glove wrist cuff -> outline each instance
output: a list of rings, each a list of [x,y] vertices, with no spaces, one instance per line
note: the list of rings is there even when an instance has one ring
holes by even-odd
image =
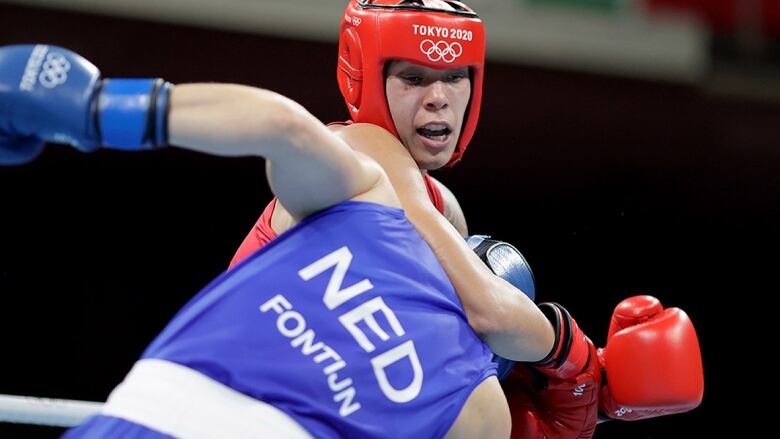
[[[571,346],[571,337],[572,333],[570,325],[571,318],[566,309],[557,303],[547,302],[539,305],[540,311],[545,315],[552,325],[555,333],[555,340],[551,351],[542,359],[531,364],[538,368],[550,368],[554,369],[560,366],[562,361],[567,357]]]
[[[597,361],[595,349],[589,339],[584,335],[566,309],[556,303],[545,303],[540,305],[540,309],[551,322],[554,328],[556,337],[552,350],[545,358],[538,362],[533,364],[542,374],[559,379],[567,380],[576,376],[587,367],[590,361]]]
[[[167,145],[167,117],[169,96],[172,85],[164,80],[159,79],[110,79],[104,80],[97,99],[96,124],[102,145],[110,148],[128,150],[145,150]]]

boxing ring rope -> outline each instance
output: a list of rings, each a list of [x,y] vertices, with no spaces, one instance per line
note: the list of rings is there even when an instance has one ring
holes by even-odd
[[[98,402],[62,399],[41,398],[37,397],[0,394],[0,422],[40,425],[62,427],[73,427],[83,422],[86,418],[100,412],[103,403]]]

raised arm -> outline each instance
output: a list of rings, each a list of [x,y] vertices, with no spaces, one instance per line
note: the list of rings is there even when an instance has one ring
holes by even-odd
[[[381,169],[374,161],[353,150],[300,105],[285,97],[267,90],[228,84],[186,84],[177,86],[172,92],[169,122],[169,142],[174,145],[214,155],[229,156],[261,156],[267,159],[267,176],[273,191],[295,219],[299,220],[313,212],[347,199],[357,197],[384,204],[399,205]]]
[[[448,275],[462,302],[471,326],[496,354],[517,361],[540,361],[551,352],[555,341],[555,334],[551,324],[534,303],[508,283],[491,272],[473,252],[459,233],[435,208],[430,202],[418,168],[402,144],[386,131],[373,125],[358,124],[340,129],[337,134],[354,148],[373,158],[383,167],[395,189],[408,216],[419,232],[432,248]]]
[[[45,142],[66,143],[87,152],[104,147],[128,150],[144,150],[172,144],[184,148],[221,156],[261,156],[267,159],[269,181],[272,189],[296,219],[344,200],[355,197],[390,205],[399,204],[380,167],[367,157],[355,152],[298,104],[274,92],[242,86],[219,84],[192,84],[175,87],[160,79],[104,79],[97,68],[84,58],[66,49],[43,45],[0,46],[0,164],[16,164],[31,160],[42,150]]]

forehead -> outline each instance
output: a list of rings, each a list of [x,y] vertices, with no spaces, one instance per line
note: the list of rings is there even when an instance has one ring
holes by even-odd
[[[406,71],[413,71],[422,74],[432,74],[430,75],[444,74],[456,72],[467,72],[469,67],[455,67],[447,69],[437,69],[408,61],[402,60],[394,60],[388,62],[386,68],[388,74],[395,74]]]

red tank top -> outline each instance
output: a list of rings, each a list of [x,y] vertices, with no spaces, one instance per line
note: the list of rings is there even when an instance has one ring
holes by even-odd
[[[230,263],[230,267],[236,264],[262,247],[272,240],[277,237],[277,233],[272,229],[271,220],[276,204],[276,197],[267,206],[252,229],[239,247]],[[424,180],[429,197],[439,212],[444,213],[444,200],[440,190],[433,180],[428,174],[423,174]]]

